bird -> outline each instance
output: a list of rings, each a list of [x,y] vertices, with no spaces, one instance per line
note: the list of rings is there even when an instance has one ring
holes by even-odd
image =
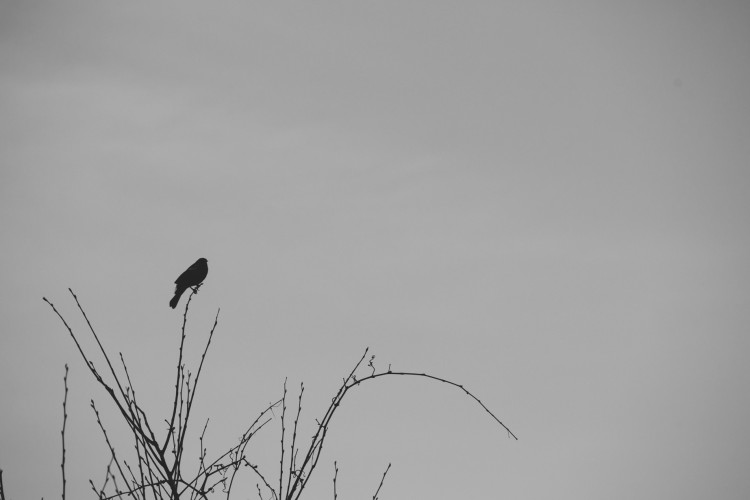
[[[175,289],[174,296],[169,303],[170,307],[175,309],[182,295],[188,288],[197,287],[201,284],[206,277],[208,272],[207,259],[203,258],[200,258],[178,277],[175,282],[176,286]]]

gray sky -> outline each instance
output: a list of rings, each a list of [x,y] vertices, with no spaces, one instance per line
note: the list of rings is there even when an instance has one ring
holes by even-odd
[[[105,409],[106,397],[91,381],[68,336],[41,297],[51,298],[82,335],[85,331],[65,288],[75,289],[108,348],[126,355],[144,404],[155,413],[166,411],[181,315],[167,306],[176,276],[201,255],[210,261],[207,282],[193,303],[189,335],[194,359],[219,306],[222,312],[199,395],[196,422],[210,414],[209,454],[229,447],[266,403],[279,397],[285,376],[291,388],[306,382],[303,420],[314,423],[349,368],[369,345],[379,367],[430,372],[466,384],[520,437],[514,442],[459,391],[420,380],[386,380],[353,393],[336,416],[311,497],[330,498],[334,459],[338,461],[340,498],[371,497],[388,462],[393,464],[380,498],[745,499],[750,489],[749,267],[750,233],[750,4],[741,1],[557,2],[195,2],[10,1],[0,2],[0,273],[0,462],[9,498],[53,498],[60,493],[60,437],[63,365],[69,362],[68,498],[90,496],[87,480],[103,476],[107,453],[87,402],[93,397]],[[253,452],[257,462],[277,463],[277,426],[260,438]],[[114,416],[107,421],[114,435],[123,430]]]

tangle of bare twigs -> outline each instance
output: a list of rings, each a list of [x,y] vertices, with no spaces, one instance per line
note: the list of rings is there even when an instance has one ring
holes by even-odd
[[[209,333],[195,375],[183,363],[189,309],[195,290],[188,296],[183,315],[172,403],[164,434],[159,438],[147,415],[137,402],[136,393],[123,354],[119,353],[122,371],[115,369],[105,348],[75,294],[69,290],[92,335],[107,366],[105,373],[100,372],[72,329],[53,303],[44,298],[68,331],[89,371],[114,404],[130,430],[136,457],[136,467],[121,459],[110,439],[93,399],[90,404],[110,453],[110,459],[103,482],[99,488],[89,481],[92,489],[100,500],[111,500],[126,497],[142,500],[149,498],[176,500],[182,498],[206,500],[221,484],[221,492],[229,500],[238,470],[243,466],[250,468],[260,481],[256,485],[259,498],[265,500],[264,492],[269,495],[268,500],[299,500],[318,464],[333,416],[349,391],[367,382],[387,376],[409,376],[423,378],[456,387],[472,399],[512,437],[518,439],[481,400],[461,384],[427,373],[393,371],[389,364],[387,371],[378,372],[372,354],[366,365],[370,372],[357,375],[369,352],[369,347],[343,380],[322,418],[316,420],[317,426],[307,447],[300,447],[297,437],[305,384],[300,385],[294,422],[289,437],[286,427],[286,410],[287,384],[285,379],[282,398],[268,405],[245,430],[237,443],[210,461],[204,441],[209,421],[205,422],[198,439],[200,445],[197,472],[187,476],[183,470],[186,439],[198,384],[208,350],[218,323],[219,310]],[[279,470],[277,489],[261,470],[248,459],[247,448],[252,438],[274,418],[273,410],[280,406],[281,431]],[[65,426],[67,418],[67,368],[66,364],[64,411],[62,436],[63,448],[62,468],[63,478],[63,500],[65,496]],[[377,500],[391,466],[389,462],[372,499]],[[337,500],[338,463],[334,461],[333,492]],[[0,500],[4,500],[2,473],[0,469]]]

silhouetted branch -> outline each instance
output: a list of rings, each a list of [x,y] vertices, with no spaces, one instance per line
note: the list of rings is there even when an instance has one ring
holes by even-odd
[[[379,373],[362,378],[353,382],[346,390],[354,386],[360,385],[363,382],[385,376],[394,375],[409,376],[422,377],[438,381],[458,388],[464,391],[464,393],[474,400],[499,424],[507,431],[508,435],[518,440],[514,433],[504,424],[496,416],[483,402],[462,385],[439,377],[424,373],[386,371],[388,372]]]
[[[192,407],[200,375],[201,375],[204,362],[216,328],[218,324],[218,318],[220,313],[220,309],[218,309],[216,314],[214,323],[209,333],[209,336],[206,345],[202,354],[198,369],[193,384],[192,391],[188,382],[187,386],[188,394],[188,400],[183,429],[180,441],[180,450],[182,450],[190,414]],[[192,293],[197,293],[197,286],[196,291]]]
[[[184,367],[182,363],[184,348],[184,344],[186,336],[186,331],[187,317],[190,303],[195,292],[194,290],[187,298],[183,315],[183,321],[181,329],[181,339],[178,354],[177,370],[175,386],[175,396],[174,396],[172,412],[169,422],[167,435],[161,449],[163,453],[166,449],[169,441],[174,439],[174,420],[177,412],[177,408],[179,397],[183,383],[184,371]]]
[[[337,462],[335,460],[334,462],[334,468],[335,470],[333,478],[333,486],[334,500],[337,500],[337,486],[336,484],[338,472]]]
[[[287,380],[285,377],[283,388],[282,406],[281,423],[281,433],[280,448],[281,446],[279,473],[279,488],[278,493],[280,498],[283,497],[283,488],[284,466],[285,440],[285,423],[286,401],[287,390],[286,386]]]
[[[389,463],[385,471],[384,472],[379,485],[373,497],[373,500],[377,500],[378,499],[378,495],[383,485],[386,476],[391,466],[391,463]]]
[[[139,434],[134,433],[134,445],[136,452],[137,462],[139,473],[139,478],[137,482],[133,477],[133,483],[146,484],[146,473],[144,473],[144,465],[146,465],[146,470],[149,475],[151,483],[154,483],[153,472],[149,466],[150,460],[149,454],[146,450],[146,444],[142,439]],[[129,371],[125,362],[122,352],[119,353],[124,372],[125,372],[127,383],[126,391],[129,396],[129,402],[137,408],[136,419],[138,425],[146,427],[153,436],[153,432],[148,425],[148,422],[141,418],[142,411],[137,404],[135,389],[130,377]],[[145,500],[145,491],[141,491],[141,492]]]
[[[292,475],[299,473],[296,469],[296,460],[297,452],[295,447],[297,432],[299,418],[301,410],[302,397],[304,392],[304,384],[300,383],[300,391],[298,399],[298,409],[296,414],[294,423],[292,441],[290,449],[290,461],[287,479],[287,491],[289,491]]]
[[[207,419],[202,432],[199,438],[200,447],[199,460],[199,474],[206,471],[205,462],[206,455],[207,451],[206,447],[204,445],[204,439],[208,424],[210,419]]]
[[[62,450],[62,459],[61,463],[62,479],[62,500],[65,500],[66,496],[66,486],[65,463],[66,454],[65,439],[65,433],[67,418],[67,403],[68,389],[67,380],[69,368],[65,363],[64,388],[63,413],[63,423],[61,432]]]

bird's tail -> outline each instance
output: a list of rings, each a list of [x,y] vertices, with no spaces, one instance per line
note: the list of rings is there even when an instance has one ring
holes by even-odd
[[[175,292],[174,297],[170,300],[169,304],[171,308],[175,309],[182,295],[185,291],[187,287],[183,287],[177,286],[175,290]]]

